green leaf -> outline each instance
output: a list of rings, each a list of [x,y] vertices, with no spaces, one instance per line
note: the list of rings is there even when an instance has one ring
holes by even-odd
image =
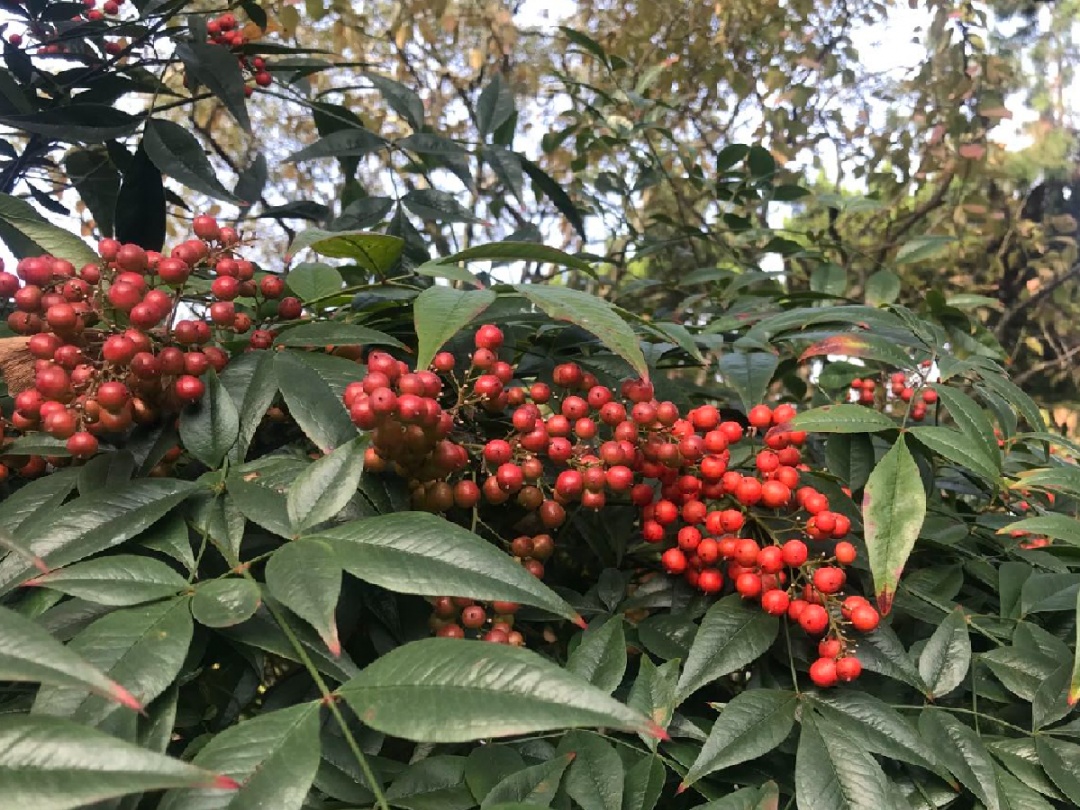
[[[331,157],[362,157],[379,151],[387,146],[387,141],[364,128],[352,127],[333,132],[311,144],[287,156],[285,162],[292,163]]]
[[[940,254],[950,245],[956,241],[955,237],[930,235],[912,238],[901,245],[897,252],[894,260],[896,264],[908,264],[927,260]]]
[[[333,550],[326,542],[310,539],[302,539],[285,544],[272,555],[266,566],[266,584],[270,594],[314,628],[334,656],[340,656],[341,650],[335,616],[341,586],[342,572]]]
[[[1063,798],[1044,772],[1039,760],[1035,736],[1025,738],[1005,739],[989,742],[987,746],[993,755],[1015,776],[1027,786],[1048,797],[1059,800]]]
[[[275,341],[276,345],[294,347],[314,347],[356,345],[366,346],[383,345],[405,348],[401,342],[387,334],[367,327],[335,321],[325,321],[298,325],[282,331]]]
[[[563,781],[563,788],[568,796],[584,810],[622,810],[623,794],[625,774],[622,760],[611,744],[595,734],[582,731],[571,731],[562,739],[556,754],[565,755],[573,752],[575,756]]]
[[[413,763],[397,776],[386,792],[387,801],[393,806],[411,810],[468,810],[477,804],[464,780],[465,757],[460,756],[438,755],[425,758]]]
[[[176,44],[176,53],[183,62],[188,72],[223,102],[226,108],[245,132],[251,132],[251,126],[246,107],[245,82],[237,58],[230,49],[222,46],[196,42]]]
[[[40,518],[51,515],[64,502],[75,487],[79,474],[79,469],[58,470],[48,475],[29,482],[0,500],[0,531],[13,532],[21,528],[27,520],[35,517]]]
[[[451,255],[433,260],[430,265],[451,265],[463,262],[477,261],[502,262],[532,262],[572,268],[593,276],[595,271],[591,263],[581,258],[549,246],[531,242],[501,241],[476,246]]]
[[[198,586],[191,602],[191,612],[195,619],[205,626],[215,628],[230,627],[244,622],[254,614],[261,602],[261,593],[258,585],[250,579],[230,577],[205,582]]]
[[[192,526],[199,534],[204,535],[221,553],[223,557],[230,566],[240,565],[240,550],[246,524],[245,515],[238,506],[238,499],[233,492],[210,495],[204,495],[195,505],[192,516]],[[277,503],[281,504],[284,513],[283,499],[278,498]],[[233,480],[231,475],[228,480]]]
[[[142,120],[142,116],[133,115],[106,104],[69,102],[60,106],[24,114],[0,115],[0,125],[66,143],[100,144],[112,139],[128,136],[135,132]]]
[[[926,741],[933,747],[939,758],[954,776],[966,787],[990,810],[1000,810],[1001,803],[996,781],[994,765],[982,741],[977,733],[945,711],[927,708],[920,715],[919,730]]]
[[[328,521],[340,512],[353,497],[364,469],[364,454],[369,441],[366,435],[353,440],[311,464],[301,473],[290,487],[287,499],[287,510],[294,534],[299,534],[321,523]]]
[[[794,724],[798,695],[793,692],[771,689],[749,689],[733,698],[725,707],[714,725],[696,760],[682,781],[684,785],[690,785],[714,772],[754,759],[773,750],[787,738]]]
[[[186,407],[182,413],[179,422],[179,435],[184,448],[199,460],[212,469],[217,468],[238,440],[240,427],[239,415],[230,393],[222,386],[214,369],[210,368],[203,376],[207,389],[200,402]]]
[[[765,352],[746,353],[740,352],[730,352],[720,357],[718,364],[720,374],[724,382],[736,391],[746,411],[754,406],[763,402],[767,388],[779,364],[778,356]]]
[[[371,82],[380,93],[384,100],[396,113],[407,121],[414,130],[422,129],[424,121],[424,108],[423,101],[412,89],[401,83],[387,77],[372,73],[364,73],[365,78]]]
[[[477,129],[481,139],[485,140],[505,123],[515,112],[515,101],[512,88],[504,81],[501,74],[497,73],[493,79],[484,89],[478,98],[476,107]]]
[[[649,717],[660,727],[666,729],[671,720],[676,703],[675,697],[679,674],[679,660],[667,661],[658,668],[647,655],[641,655],[638,674],[627,698],[627,704]]]
[[[289,255],[295,255],[301,250],[309,247],[317,253],[326,257],[351,259],[364,269],[378,276],[382,276],[398,262],[404,247],[404,240],[396,236],[359,231],[328,231],[312,228],[301,232],[293,241],[288,250]]]
[[[525,768],[507,776],[494,786],[481,803],[481,810],[496,810],[502,808],[549,807],[555,796],[563,776],[573,757],[567,755],[554,758],[545,762]]]
[[[574,608],[496,547],[469,531],[434,515],[417,512],[400,512],[353,521],[312,535],[332,545],[344,569],[363,580],[395,592],[432,596],[444,595],[463,596],[486,600],[506,600],[537,607],[578,622],[580,618]]]
[[[217,199],[233,202],[237,199],[222,184],[218,178],[219,172],[210,163],[199,141],[186,129],[168,120],[155,118],[148,121],[144,129],[143,145],[149,157],[161,172],[195,191]]]
[[[983,455],[990,465],[1000,473],[1002,463],[1001,452],[995,437],[993,425],[981,407],[971,397],[947,385],[938,384],[931,387],[938,393],[941,401],[958,427],[984,450]]]
[[[148,250],[161,250],[166,236],[166,194],[161,173],[153,163],[141,143],[124,171],[115,209],[115,235],[120,242],[133,242]]]
[[[823,433],[869,433],[897,429],[897,424],[893,419],[885,414],[871,408],[855,404],[836,404],[819,407],[797,414],[791,423],[792,429]]]
[[[99,146],[91,148],[77,148],[68,152],[63,161],[64,170],[92,214],[97,230],[105,237],[113,236],[114,222],[114,215],[120,184],[120,174],[108,155],[106,150]]]
[[[328,453],[357,437],[357,430],[348,415],[340,398],[313,366],[302,354],[287,351],[276,354],[274,363],[278,386],[292,416],[303,431],[323,453]]]
[[[230,454],[231,461],[243,462],[256,431],[277,394],[277,387],[273,363],[273,351],[258,350],[246,352],[239,356],[234,356],[219,377],[220,384],[229,394],[238,411],[238,438]]]
[[[276,535],[287,538],[294,536],[287,510],[287,492],[291,483],[307,466],[300,459],[293,457],[262,457],[232,471],[225,481],[230,498],[223,503],[229,504],[243,516]]]
[[[1069,705],[1075,705],[1080,699],[1080,590],[1077,591],[1077,604],[1076,635],[1074,660],[1069,682],[1068,694],[1067,698]]]
[[[80,238],[64,229],[49,223],[30,205],[22,200],[7,194],[0,193],[0,220],[18,232],[22,237],[34,245],[37,255],[46,254],[69,261],[77,268],[100,259],[92,249]],[[12,252],[18,254],[13,245],[8,245]]]
[[[865,333],[844,333],[828,337],[815,343],[803,351],[800,357],[800,362],[815,357],[832,355],[847,358],[859,358],[878,361],[900,369],[912,367],[912,361],[906,349],[887,338]]]
[[[809,283],[811,291],[833,296],[843,296],[847,289],[848,279],[847,272],[844,268],[832,263],[825,263],[814,269],[810,276]]]
[[[959,469],[973,472],[993,484],[1000,480],[1001,474],[992,461],[985,456],[979,443],[959,431],[950,428],[934,426],[917,426],[909,429],[910,434],[932,451],[955,463]]]
[[[142,704],[124,688],[68,647],[57,640],[39,625],[6,608],[0,607],[0,680],[11,682],[30,682],[62,686],[83,687],[129,708],[142,709]]]
[[[1035,743],[1039,759],[1046,773],[1057,787],[1076,805],[1080,806],[1080,745],[1040,734],[1035,736]]]
[[[213,736],[191,761],[193,765],[224,773],[243,785],[234,795],[202,790],[176,790],[166,793],[157,810],[253,810],[258,807],[276,810],[300,810],[313,782],[320,760],[319,719],[318,703],[305,703],[288,708],[262,714],[231,726]]]
[[[318,262],[309,262],[299,264],[289,272],[286,278],[289,289],[305,303],[320,301],[330,298],[340,293],[344,285],[343,277],[334,267]]]
[[[901,290],[901,280],[896,274],[889,270],[883,269],[872,274],[867,280],[865,288],[865,300],[868,305],[876,307],[894,303],[899,297]]]
[[[772,644],[779,630],[779,623],[776,617],[746,606],[736,593],[716,602],[706,613],[696,634],[677,688],[677,703],[681,703],[698,689],[744,666],[762,655]]]
[[[869,752],[848,743],[839,732],[806,711],[801,720],[801,731],[795,765],[795,792],[799,810],[864,810],[892,807],[888,782],[878,763]]]
[[[71,651],[81,656],[123,686],[144,706],[159,695],[175,680],[185,659],[192,639],[193,627],[186,598],[116,610],[98,619],[79,632],[68,645]],[[64,686],[42,686],[33,705],[35,713],[66,716],[94,725],[108,717],[116,707],[99,696],[90,694],[83,688]]]
[[[427,369],[435,355],[446,342],[488,308],[496,299],[495,291],[479,290],[465,291],[442,286],[433,286],[421,292],[414,302],[414,320],[418,342],[416,369]]]
[[[434,638],[408,643],[379,658],[338,690],[366,725],[392,735],[422,742],[457,742],[530,733],[570,727],[597,726],[656,733],[653,723],[579,678],[527,649],[474,641]]]
[[[894,631],[886,625],[881,625],[873,631],[862,636],[857,651],[857,656],[864,668],[891,678],[907,683],[925,693],[927,689],[920,676],[918,670]]]
[[[600,624],[593,623],[583,634],[580,643],[571,654],[566,665],[567,670],[581,676],[598,688],[610,694],[618,687],[622,680],[627,665],[626,643],[621,616],[615,616]]]
[[[900,576],[914,546],[926,514],[926,497],[917,466],[902,435],[875,467],[864,490],[862,509],[866,544],[879,608],[884,615],[890,610]]]
[[[868,692],[860,690],[819,691],[810,696],[816,711],[833,726],[841,729],[845,738],[868,751],[933,770],[937,767],[937,758],[934,752],[906,719],[884,701]]]
[[[1010,485],[1014,488],[1038,488],[1067,493],[1075,497],[1080,497],[1080,468],[1070,464],[1066,466],[1028,470],[1023,471],[1018,474],[1018,481]]]
[[[966,617],[963,609],[958,607],[944,619],[927,642],[919,658],[919,673],[928,688],[928,697],[939,698],[954,690],[962,683],[968,672],[971,662],[972,651]]]
[[[184,500],[194,489],[193,484],[175,479],[137,479],[119,487],[102,490],[69,502],[36,524],[32,532],[20,532],[20,538],[32,553],[46,561],[51,568],[60,567],[102,552],[138,535]],[[6,592],[36,570],[32,564],[13,555],[0,560],[0,593]]]
[[[475,747],[469,753],[464,764],[463,777],[477,803],[482,802],[503,779],[524,769],[525,763],[521,755],[511,745],[486,745]]]
[[[172,568],[164,563],[149,557],[124,554],[102,557],[73,564],[24,583],[45,587],[103,605],[128,606],[170,597],[187,587],[188,582]]]
[[[1036,792],[1003,768],[997,767],[996,771],[999,791],[1003,810],[1053,810],[1052,806]]]
[[[694,810],[770,810],[777,805],[770,806],[764,803],[761,790],[755,787],[745,787],[718,799],[695,807]]]
[[[649,370],[640,346],[640,342],[633,330],[617,313],[610,303],[603,299],[571,288],[542,285],[519,284],[515,289],[552,318],[572,323],[596,336],[604,346],[627,361],[634,370],[644,379],[649,379]]]
[[[405,208],[422,220],[445,223],[477,223],[481,221],[470,210],[460,203],[454,195],[449,192],[436,189],[414,189],[406,194],[401,201]]]
[[[868,434],[832,434],[826,444],[826,459],[828,471],[839,478],[853,491],[858,491],[864,487],[873,469],[876,458],[873,441]]]
[[[550,199],[556,208],[568,221],[582,238],[586,238],[586,230],[581,213],[565,190],[540,167],[535,163],[519,155],[524,172],[530,177],[534,191],[541,193]]]
[[[142,791],[195,786],[218,787],[208,795],[232,796],[222,788],[236,787],[231,780],[216,778],[213,773],[128,743],[85,725],[47,716],[27,716],[14,714],[6,717],[0,728],[0,782],[4,787],[4,802],[13,807],[23,807],[35,810],[72,810],[111,798]]]

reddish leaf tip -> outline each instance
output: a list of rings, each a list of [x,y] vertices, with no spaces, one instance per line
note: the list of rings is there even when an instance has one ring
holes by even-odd
[[[228,776],[223,774],[215,775],[212,785],[214,788],[230,790],[236,790],[240,788],[240,783]]]
[[[142,703],[124,687],[119,684],[114,682],[110,693],[112,698],[125,707],[130,708],[138,712],[144,712]]]
[[[676,795],[681,795],[684,791],[688,789],[689,785],[685,782],[681,782],[677,788]]]
[[[670,741],[670,736],[664,728],[655,722],[650,722],[647,730],[650,735],[663,742]]]
[[[883,617],[888,615],[891,610],[895,594],[894,592],[884,588],[877,596],[877,603],[879,612]]]
[[[572,619],[573,624],[584,630],[588,628],[587,622],[578,614]]]
[[[39,577],[35,577],[24,581],[22,584],[23,587],[37,587],[43,585]]]
[[[1067,697],[1067,704],[1070,706],[1075,706],[1080,700],[1080,688],[1075,690],[1070,690],[1070,691]]]

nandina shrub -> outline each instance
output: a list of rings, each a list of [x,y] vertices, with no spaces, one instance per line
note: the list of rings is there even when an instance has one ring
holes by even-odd
[[[482,286],[458,267],[455,287],[417,276],[354,298],[318,264],[281,278],[244,260],[242,236],[199,217],[194,238],[161,255],[108,240],[82,269],[54,257],[32,257],[0,277],[18,337],[6,368],[31,367],[4,406],[0,675],[5,681],[0,756],[5,802],[28,807],[517,808],[764,808],[1071,807],[1080,802],[1080,724],[1070,716],[1080,688],[1075,652],[1080,481],[1069,442],[1046,431],[1040,412],[995,363],[993,347],[960,355],[975,327],[959,311],[921,312],[823,299],[808,308],[769,292],[731,290],[732,277],[700,283],[700,321],[688,326],[628,318],[606,301],[563,285]],[[403,247],[393,235],[313,232],[295,246],[361,262],[382,277]],[[487,258],[582,262],[549,249],[508,242],[436,264]]]

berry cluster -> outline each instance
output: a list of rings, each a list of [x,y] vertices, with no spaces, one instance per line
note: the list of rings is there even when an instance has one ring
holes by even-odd
[[[16,334],[28,336],[27,348],[34,360],[33,384],[16,394],[10,425],[20,432],[41,431],[66,442],[67,450],[78,459],[95,454],[100,436],[124,432],[134,424],[147,424],[201,399],[206,388],[201,378],[210,367],[220,372],[230,359],[222,343],[252,329],[252,316],[238,309],[235,298],[280,295],[284,285],[278,277],[268,276],[256,285],[253,264],[234,255],[241,241],[234,228],[220,226],[211,216],[198,216],[192,224],[197,238],[180,243],[168,256],[109,238],[99,241],[100,262],[88,264],[77,270],[70,262],[47,256],[20,260],[14,274],[0,269],[0,296],[12,299],[15,308],[6,321]],[[184,292],[192,275],[208,276],[214,274],[210,299]],[[207,318],[186,316],[200,306],[206,307]]]
[[[524,647],[525,640],[521,632],[514,630],[514,615],[520,606],[513,602],[494,601],[486,608],[472,599],[457,597],[437,597],[431,601],[433,611],[431,625],[437,636],[449,638],[463,638],[471,634],[486,641]]]
[[[909,409],[908,414],[913,421],[921,421],[925,418],[928,406],[935,404],[938,400],[937,392],[930,388],[922,388],[922,378],[900,370],[890,374],[887,388],[879,388],[877,380],[870,378],[856,378],[851,381],[849,396],[851,401],[870,407],[876,407],[879,403],[879,392],[884,391],[884,404],[891,402],[904,403]],[[924,370],[929,368],[929,363],[922,363]]]
[[[26,33],[40,43],[36,51],[39,56],[53,56],[71,53],[72,49],[64,42],[65,23],[50,24],[41,20],[35,20],[29,26]],[[83,12],[70,17],[70,23],[96,22],[118,15],[125,0],[105,0],[98,8],[98,0],[81,0]],[[118,41],[107,41],[104,46],[105,52],[111,55],[119,54],[123,50],[124,44]],[[14,32],[7,36],[8,43],[14,47],[21,47],[25,40],[23,33]]]
[[[221,45],[236,50],[244,46],[246,42],[246,36],[235,15],[228,12],[207,21],[207,43]],[[262,57],[255,57],[249,60],[247,56],[240,54],[238,58],[242,70],[249,74],[255,85],[266,88],[273,83],[272,75],[268,72],[266,62]],[[248,84],[245,88],[246,95],[251,96],[254,88]]]
[[[624,381],[616,393],[572,362],[555,366],[550,383],[516,384],[514,366],[499,357],[505,335],[489,323],[478,328],[467,370],[457,370],[457,358],[448,352],[437,354],[429,370],[415,371],[382,351],[369,354],[366,377],[347,386],[343,399],[355,425],[372,433],[365,464],[372,471],[392,470],[409,481],[414,507],[439,512],[511,503],[529,515],[537,533],[520,534],[508,543],[508,551],[532,574],[542,578],[556,544],[549,532],[565,523],[570,505],[598,511],[614,500],[637,506],[644,544],[662,544],[661,566],[706,594],[719,593],[728,582],[745,599],[758,601],[769,614],[786,615],[814,636],[826,636],[833,683],[859,675],[843,629],[872,630],[880,617],[864,598],[841,594],[856,549],[844,540],[851,523],[845,515],[830,511],[827,496],[809,486],[799,486],[805,433],[788,427],[796,411],[791,405],[756,406],[747,414],[748,430],[740,422],[723,419],[717,407],[703,404],[683,415],[674,403],[656,400],[652,384],[642,379]],[[434,602],[433,628],[449,637],[482,630],[490,619],[482,606],[447,596]],[[500,625],[510,625],[503,609],[495,608],[485,639],[518,643]],[[747,444],[753,469],[731,469],[732,449]],[[818,662],[812,672],[816,683],[828,686],[827,664]],[[808,543],[832,545],[828,558],[822,549],[812,560]],[[798,538],[778,539],[784,532],[795,532]]]

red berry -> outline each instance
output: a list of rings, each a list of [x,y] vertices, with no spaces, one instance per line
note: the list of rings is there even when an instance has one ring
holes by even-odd
[[[285,320],[294,320],[299,318],[302,313],[302,304],[298,298],[290,297],[282,298],[279,303],[278,308],[278,316]]]
[[[205,384],[197,377],[188,375],[178,377],[174,385],[175,392],[178,398],[186,402],[196,402],[201,399],[205,391]]]
[[[766,613],[777,616],[784,615],[788,610],[790,602],[790,597],[786,591],[778,589],[773,589],[765,592],[761,597],[761,606]]]
[[[85,431],[73,433],[67,440],[66,447],[71,454],[77,458],[87,458],[94,455],[98,449],[98,439],[91,434]]]
[[[823,606],[815,604],[807,604],[800,614],[798,618],[801,627],[810,635],[819,635],[825,632],[829,624],[829,618],[828,613]]]
[[[782,548],[783,562],[790,567],[798,567],[805,563],[808,556],[808,548],[802,541],[793,539],[785,542]]]
[[[475,344],[477,348],[492,350],[497,350],[503,345],[504,335],[501,329],[494,325],[486,324],[480,327],[477,332],[475,338]]]
[[[818,653],[821,658],[837,658],[842,651],[843,647],[842,642],[837,638],[831,636],[820,641],[818,647]]]
[[[767,405],[757,405],[750,409],[747,415],[747,418],[751,426],[760,429],[769,427],[772,423],[773,417],[772,411]]]
[[[863,632],[869,632],[875,629],[878,625],[880,620],[880,616],[877,610],[867,604],[861,605],[852,610],[850,620],[854,628]]]
[[[661,562],[667,573],[676,575],[683,573],[687,567],[687,560],[683,551],[678,548],[670,548],[664,552],[661,558]]]
[[[755,598],[760,595],[762,588],[762,583],[759,575],[752,573],[743,573],[738,576],[736,580],[736,590],[745,598]]]
[[[712,568],[706,568],[701,571],[698,576],[697,587],[705,593],[714,593],[719,592],[723,585],[723,576],[720,571]]]
[[[838,542],[834,549],[834,554],[838,563],[845,565],[850,565],[855,561],[857,554],[855,547],[849,542]]]
[[[851,656],[847,656],[836,660],[836,677],[842,682],[849,682],[858,678],[862,671],[862,667],[861,662],[855,657]]]
[[[846,577],[844,571],[839,568],[828,566],[824,566],[815,571],[813,577],[813,582],[816,589],[822,593],[831,594],[838,592],[843,586]]]
[[[826,658],[818,658],[811,666],[809,672],[811,679],[815,685],[823,688],[827,688],[835,685],[838,679],[836,662],[832,659]]]

